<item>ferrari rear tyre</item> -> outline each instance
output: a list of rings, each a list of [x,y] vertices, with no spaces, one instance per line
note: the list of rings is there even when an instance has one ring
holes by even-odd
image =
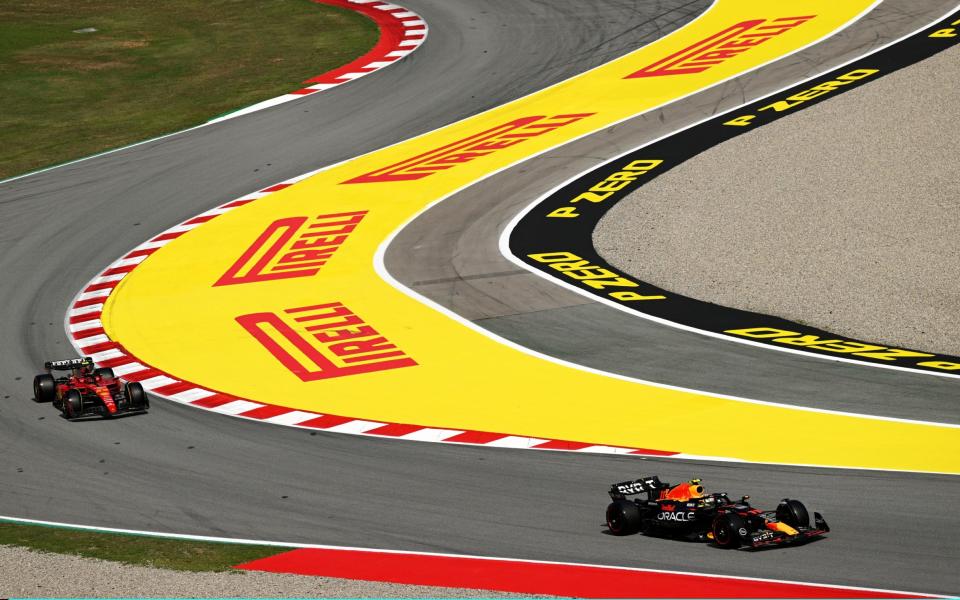
[[[132,409],[143,410],[149,408],[149,400],[142,386],[139,382],[131,382],[126,384],[126,390],[127,402]]]
[[[94,375],[101,377],[105,379],[113,379],[115,376],[111,368],[98,368],[94,370]]]
[[[35,377],[34,382],[34,401],[45,403],[55,401],[56,393],[56,383],[53,377],[48,374],[40,374]]]
[[[608,528],[613,535],[621,536],[635,533],[639,530],[641,523],[641,517],[639,507],[633,502],[625,500],[616,500],[607,507],[606,514],[606,520]]]
[[[745,521],[738,515],[734,513],[726,513],[717,517],[712,524],[712,531],[715,543],[720,547],[724,548],[733,549],[740,547],[741,543],[741,535],[746,535],[747,530]]]
[[[776,512],[776,516],[778,520],[794,528],[801,527],[809,527],[810,523],[809,514],[805,507],[800,501],[788,499],[784,499],[778,506]]]
[[[71,419],[75,418],[81,415],[83,409],[82,406],[82,395],[76,390],[69,390],[69,391],[63,401],[64,408],[63,411],[66,418]]]

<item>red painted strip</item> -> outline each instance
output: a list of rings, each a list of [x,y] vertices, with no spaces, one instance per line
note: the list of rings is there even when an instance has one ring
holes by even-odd
[[[240,416],[257,419],[265,419],[285,413],[291,412],[291,409],[285,407],[273,405],[266,405],[238,414]]]
[[[665,456],[673,456],[680,453],[673,451],[665,451],[649,449],[636,449],[629,452],[628,454],[642,455]]]
[[[417,431],[422,430],[423,426],[404,424],[386,424],[386,425],[370,430],[364,433],[381,436],[398,437]]]
[[[282,190],[288,188],[293,184],[287,183],[280,183],[260,190],[260,193],[270,193]]]
[[[124,273],[128,273],[135,269],[136,265],[127,265],[125,266],[112,268],[105,271],[100,276],[106,276]]]
[[[157,248],[148,248],[144,249],[140,249],[132,251],[123,257],[125,258],[132,258],[140,256],[148,256],[156,252]]]
[[[322,415],[321,416],[297,424],[300,426],[323,429],[332,427],[355,420],[353,417],[344,417],[332,415]]]
[[[241,206],[248,204],[255,199],[238,199],[225,204],[219,208],[233,208]]]
[[[296,550],[235,566],[240,569],[420,585],[477,589],[528,594],[543,594],[591,598],[892,598],[918,597],[913,595],[786,583],[618,568],[477,558],[310,548]]]
[[[89,292],[101,290],[106,289],[111,289],[115,287],[119,283],[116,281],[110,281],[108,282],[103,282],[95,284],[91,284],[82,291],[85,292]]]
[[[297,95],[306,95],[321,91],[317,89],[304,88],[303,88],[289,92],[290,94]]]
[[[69,324],[75,324],[100,319],[102,312],[95,312],[81,315],[73,316],[69,318]]]
[[[85,354],[93,354],[107,350],[116,348],[120,347],[118,343],[109,341],[96,344],[89,346],[85,346],[81,348]]]
[[[476,444],[485,444],[507,437],[507,435],[494,433],[474,431],[468,431],[446,439],[447,442],[454,442]]]
[[[541,449],[572,450],[579,450],[594,445],[587,443],[566,441],[560,440],[553,440],[533,446],[534,448]]]
[[[152,368],[148,368],[143,370],[130,373],[122,376],[123,380],[138,382],[142,381],[165,374],[158,370]]]
[[[197,387],[189,382],[178,381],[173,383],[158,387],[153,389],[152,392],[158,395],[165,396],[173,395]]]
[[[161,234],[157,236],[149,241],[154,242],[172,240],[180,237],[186,233],[185,231],[178,231],[174,232],[169,232]]]
[[[201,215],[184,222],[183,224],[185,225],[202,224],[207,222],[219,215],[213,214],[215,215]]]
[[[134,358],[127,355],[101,361],[96,364],[101,367],[112,368],[136,362]],[[126,379],[126,375],[120,377]]]
[[[73,308],[80,308],[96,304],[101,304],[105,302],[106,298],[104,295],[103,297],[91,298],[83,300],[79,300],[74,303]]]
[[[214,408],[236,400],[238,398],[224,394],[216,393],[214,395],[191,402],[192,405],[207,408]]]
[[[79,343],[84,339],[98,335],[105,334],[105,329],[98,327],[75,332],[72,334],[75,340]]]

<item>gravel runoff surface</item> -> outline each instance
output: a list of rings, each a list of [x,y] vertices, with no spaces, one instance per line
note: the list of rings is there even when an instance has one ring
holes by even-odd
[[[480,590],[391,584],[376,582],[247,571],[212,573],[194,573],[129,565],[97,559],[40,552],[9,546],[0,546],[0,597],[216,597],[220,598],[239,597],[396,597],[467,598],[522,597],[517,595]]]
[[[955,125],[960,119],[955,83],[960,79],[960,48],[953,48],[922,62],[715,147],[652,181],[613,208],[597,226],[593,239],[598,252],[613,265],[662,288],[705,301],[779,316],[854,338],[934,352],[960,355],[960,276],[960,173],[956,170],[960,147]]]

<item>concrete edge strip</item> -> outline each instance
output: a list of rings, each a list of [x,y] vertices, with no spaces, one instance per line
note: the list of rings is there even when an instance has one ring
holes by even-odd
[[[209,120],[207,124],[219,122],[299,99],[304,96],[327,90],[370,74],[397,62],[417,49],[427,39],[428,25],[418,14],[398,5],[378,0],[312,0],[315,2],[350,9],[366,16],[376,23],[380,31],[380,38],[375,47],[359,58],[343,66],[305,81],[305,86],[292,92],[239,109]]]
[[[271,424],[315,430],[416,441],[450,443],[505,448],[651,456],[682,456],[678,452],[653,449],[612,446],[564,440],[531,437],[486,431],[438,428],[413,424],[376,421],[288,408],[233,396],[183,380],[139,360],[106,333],[101,318],[105,303],[123,279],[154,252],[193,229],[223,214],[284,189],[318,171],[308,173],[265,188],[209,210],[167,230],[139,245],[112,263],[88,283],[75,297],[66,315],[66,327],[69,339],[78,352],[91,357],[98,366],[109,368],[122,380],[140,383],[145,390],[158,397],[225,415],[260,421]]]
[[[92,526],[0,515],[0,522],[71,529],[85,531],[191,541],[247,545],[276,546],[280,552],[276,555],[234,567],[240,569],[320,575],[320,573],[305,573],[306,569],[292,570],[291,565],[303,558],[317,566],[319,561],[313,553],[322,552],[325,559],[339,555],[361,564],[361,568],[371,570],[385,560],[406,562],[428,560],[444,562],[445,566],[455,562],[468,565],[474,573],[486,565],[506,566],[533,569],[546,568],[570,574],[565,579],[581,577],[589,571],[594,576],[582,582],[587,586],[616,575],[640,578],[671,577],[674,594],[689,594],[689,588],[676,585],[676,577],[682,577],[687,582],[701,582],[707,586],[699,591],[708,591],[716,584],[725,584],[725,589],[715,591],[713,597],[719,597],[718,591],[727,591],[726,597],[747,597],[747,591],[753,591],[752,597],[889,597],[944,598],[948,596],[893,590],[737,576],[583,563],[521,559],[489,556],[473,556],[461,554],[396,550],[223,537]],[[633,582],[633,586],[621,590],[629,597],[638,597],[640,593],[652,591]],[[667,588],[661,588],[646,596],[669,597]],[[278,568],[277,560],[288,565],[286,569]],[[365,577],[350,577],[344,572],[340,577],[361,579]],[[323,572],[323,576],[338,577]]]

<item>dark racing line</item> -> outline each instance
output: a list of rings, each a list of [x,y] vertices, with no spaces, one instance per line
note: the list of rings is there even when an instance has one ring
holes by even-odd
[[[945,376],[960,377],[960,357],[899,348],[834,335],[826,331],[773,316],[718,305],[679,295],[625,275],[605,261],[594,248],[591,234],[600,220],[616,203],[641,186],[696,155],[737,136],[862,85],[941,52],[960,42],[960,9],[922,31],[832,71],[700,123],[625,154],[562,185],[522,215],[509,235],[509,251],[526,266],[576,289],[635,312],[732,339],[780,349],[874,365],[890,366]]]

